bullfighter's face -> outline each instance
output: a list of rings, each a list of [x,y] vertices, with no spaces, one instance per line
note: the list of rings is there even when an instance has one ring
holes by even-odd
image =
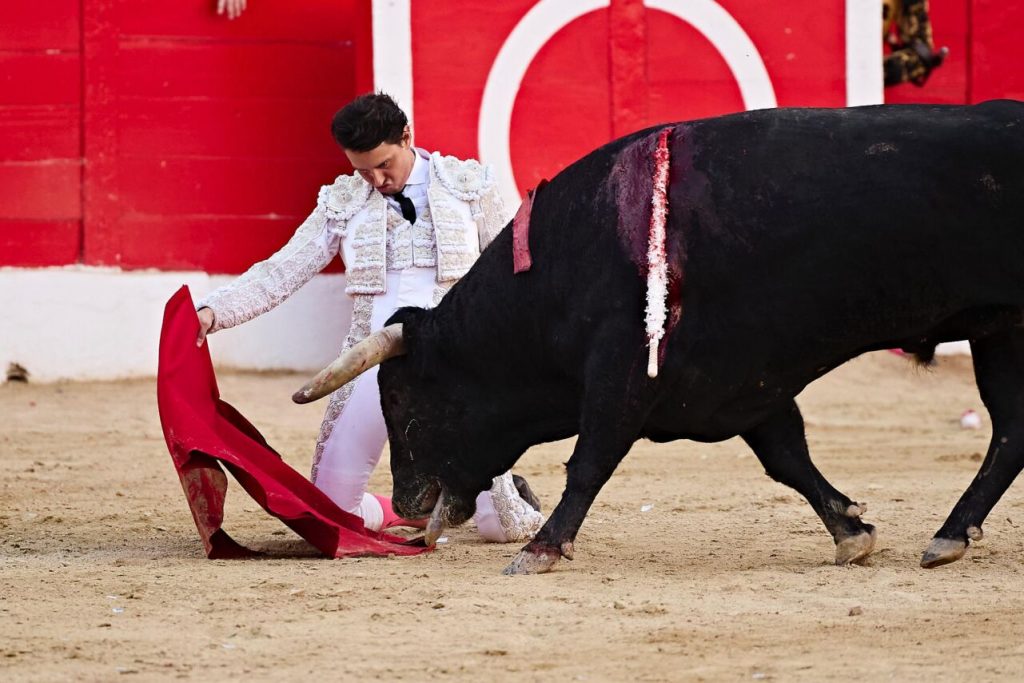
[[[390,195],[402,190],[406,184],[411,173],[415,159],[415,152],[411,146],[411,136],[410,129],[406,127],[401,138],[397,144],[384,142],[371,150],[363,152],[344,149],[346,155],[356,172],[382,194]]]

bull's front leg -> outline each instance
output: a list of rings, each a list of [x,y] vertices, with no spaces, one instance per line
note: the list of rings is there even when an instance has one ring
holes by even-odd
[[[562,557],[573,560],[575,538],[584,519],[601,488],[608,480],[633,443],[635,434],[624,444],[621,436],[616,447],[610,447],[605,434],[581,434],[571,457],[567,464],[567,482],[560,501],[533,540],[526,545],[503,571],[505,575],[543,573],[549,571]]]
[[[790,401],[785,407],[754,428],[743,434],[743,438],[754,451],[770,477],[796,490],[806,498],[832,535],[836,545],[835,564],[842,565],[860,561],[869,555],[875,544],[875,527],[861,521],[860,516],[867,506],[856,503],[834,488],[815,467],[809,456],[802,417],[795,402]]]
[[[596,496],[639,436],[646,413],[646,392],[651,391],[652,385],[644,380],[636,383],[638,391],[629,391],[629,372],[644,367],[641,356],[637,356],[636,362],[620,354],[616,357],[593,358],[581,409],[579,437],[567,465],[567,481],[561,499],[544,525],[531,542],[527,544],[504,570],[505,575],[543,573],[549,571],[562,557],[572,560],[577,533]],[[614,349],[613,344],[603,349]]]

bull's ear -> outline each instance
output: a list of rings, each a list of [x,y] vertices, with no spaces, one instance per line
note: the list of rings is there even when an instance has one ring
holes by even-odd
[[[399,309],[386,321],[385,325],[390,325],[394,323],[398,323],[402,324],[402,337],[407,352],[411,352],[416,348],[417,342],[422,335],[424,330],[423,323],[429,312],[425,309],[414,307],[404,307]]]
[[[406,353],[402,358],[419,378],[424,379],[436,376],[437,368],[442,367],[441,358],[445,344],[437,344],[437,335],[434,315],[435,309],[430,310],[412,307],[405,307],[397,310],[389,319],[386,324],[401,323],[403,332],[402,337]]]

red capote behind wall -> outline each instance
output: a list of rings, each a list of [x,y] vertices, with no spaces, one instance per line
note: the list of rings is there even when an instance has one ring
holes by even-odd
[[[158,404],[165,439],[209,559],[244,557],[255,553],[234,541],[222,528],[227,479],[220,465],[224,466],[254,500],[328,557],[379,555],[413,555],[427,550],[421,543],[364,529],[361,518],[341,510],[323,493],[281,459],[252,424],[228,403],[221,401],[207,344],[197,349],[194,342],[199,325],[188,287],[182,287],[166,304],[160,344],[158,380]]]

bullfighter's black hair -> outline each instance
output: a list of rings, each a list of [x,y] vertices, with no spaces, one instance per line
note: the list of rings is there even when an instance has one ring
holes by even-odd
[[[368,152],[383,143],[397,144],[402,138],[405,128],[408,124],[407,116],[389,95],[380,92],[365,94],[348,103],[335,114],[332,121],[331,132],[335,140],[342,148],[357,152]]]

